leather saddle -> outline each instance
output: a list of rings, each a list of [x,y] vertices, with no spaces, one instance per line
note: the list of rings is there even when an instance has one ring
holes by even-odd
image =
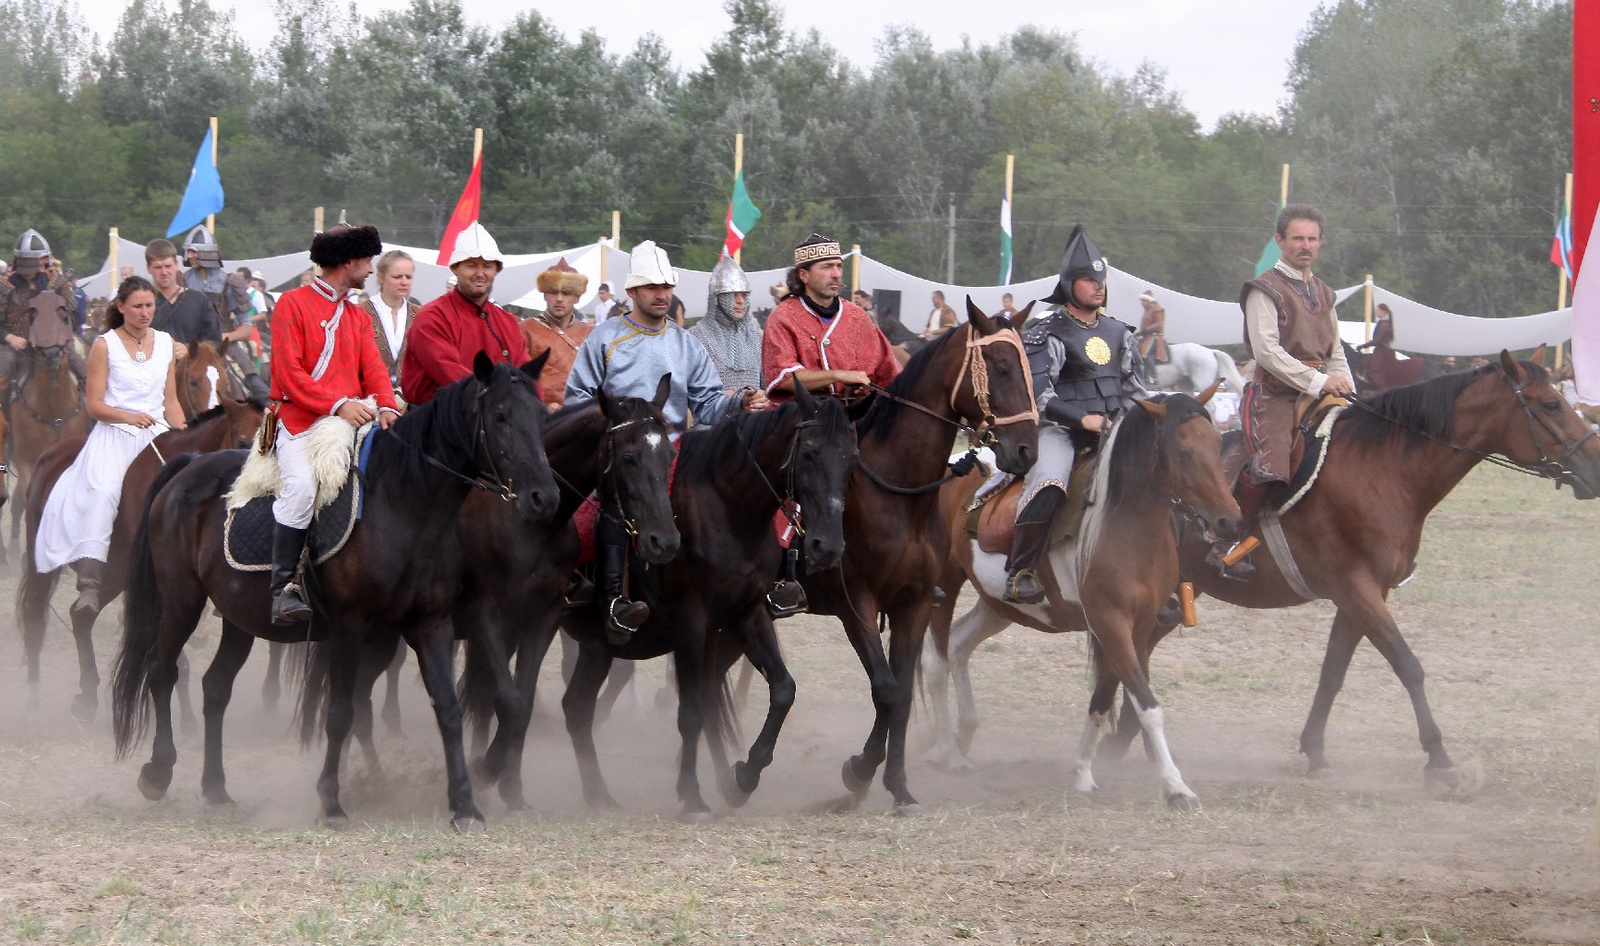
[[[967,533],[976,537],[980,550],[992,554],[1009,554],[1012,549],[1020,504],[1026,485],[1024,479],[1014,478],[1005,485],[980,490],[967,514]],[[1088,487],[1093,478],[1096,458],[1079,456],[1075,461],[1069,479],[1066,503],[1058,509],[1051,531],[1050,546],[1054,546],[1076,535],[1086,512]]]

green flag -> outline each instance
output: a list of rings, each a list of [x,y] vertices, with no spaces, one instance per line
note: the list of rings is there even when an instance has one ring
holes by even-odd
[[[1282,256],[1274,238],[1269,238],[1256,264],[1254,274],[1257,278],[1277,263]],[[1279,214],[1283,209],[1284,205],[1281,201],[1278,206]]]
[[[747,195],[742,170],[735,179],[726,220],[726,234],[723,255],[731,257],[738,253],[746,236],[759,220],[762,214]]]
[[[1012,246],[1012,231],[1011,208],[1010,200],[1003,197],[1001,211],[1001,229],[1000,272],[999,285],[1008,285],[1011,279],[1013,255]]]

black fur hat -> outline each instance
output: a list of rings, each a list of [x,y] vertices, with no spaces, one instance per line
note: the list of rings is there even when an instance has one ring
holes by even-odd
[[[379,256],[383,251],[383,242],[376,226],[355,226],[347,224],[340,224],[314,236],[310,248],[310,258],[313,263],[325,269],[336,267],[352,260]]]

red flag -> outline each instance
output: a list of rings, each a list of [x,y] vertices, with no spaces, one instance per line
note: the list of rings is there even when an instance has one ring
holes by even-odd
[[[479,218],[480,206],[481,152],[475,161],[465,186],[443,234],[437,265],[447,266],[459,234]]]
[[[1600,201],[1600,0],[1575,0],[1573,7],[1573,156],[1574,185],[1572,213],[1570,260],[1574,267],[1581,267]]]

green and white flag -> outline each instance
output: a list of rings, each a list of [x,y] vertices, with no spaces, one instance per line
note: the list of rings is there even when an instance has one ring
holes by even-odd
[[[999,285],[1008,285],[1011,279],[1013,255],[1012,244],[1012,231],[1011,204],[1009,198],[1002,198],[1000,221],[1001,230],[1000,269]]]
[[[735,179],[726,220],[726,236],[722,255],[731,257],[739,252],[746,236],[759,220],[762,214],[749,198],[741,171]]]
[[[1268,270],[1275,266],[1281,257],[1275,238],[1269,238],[1256,264],[1254,276],[1258,277]],[[1284,205],[1281,199],[1278,205],[1278,213],[1282,212]]]

